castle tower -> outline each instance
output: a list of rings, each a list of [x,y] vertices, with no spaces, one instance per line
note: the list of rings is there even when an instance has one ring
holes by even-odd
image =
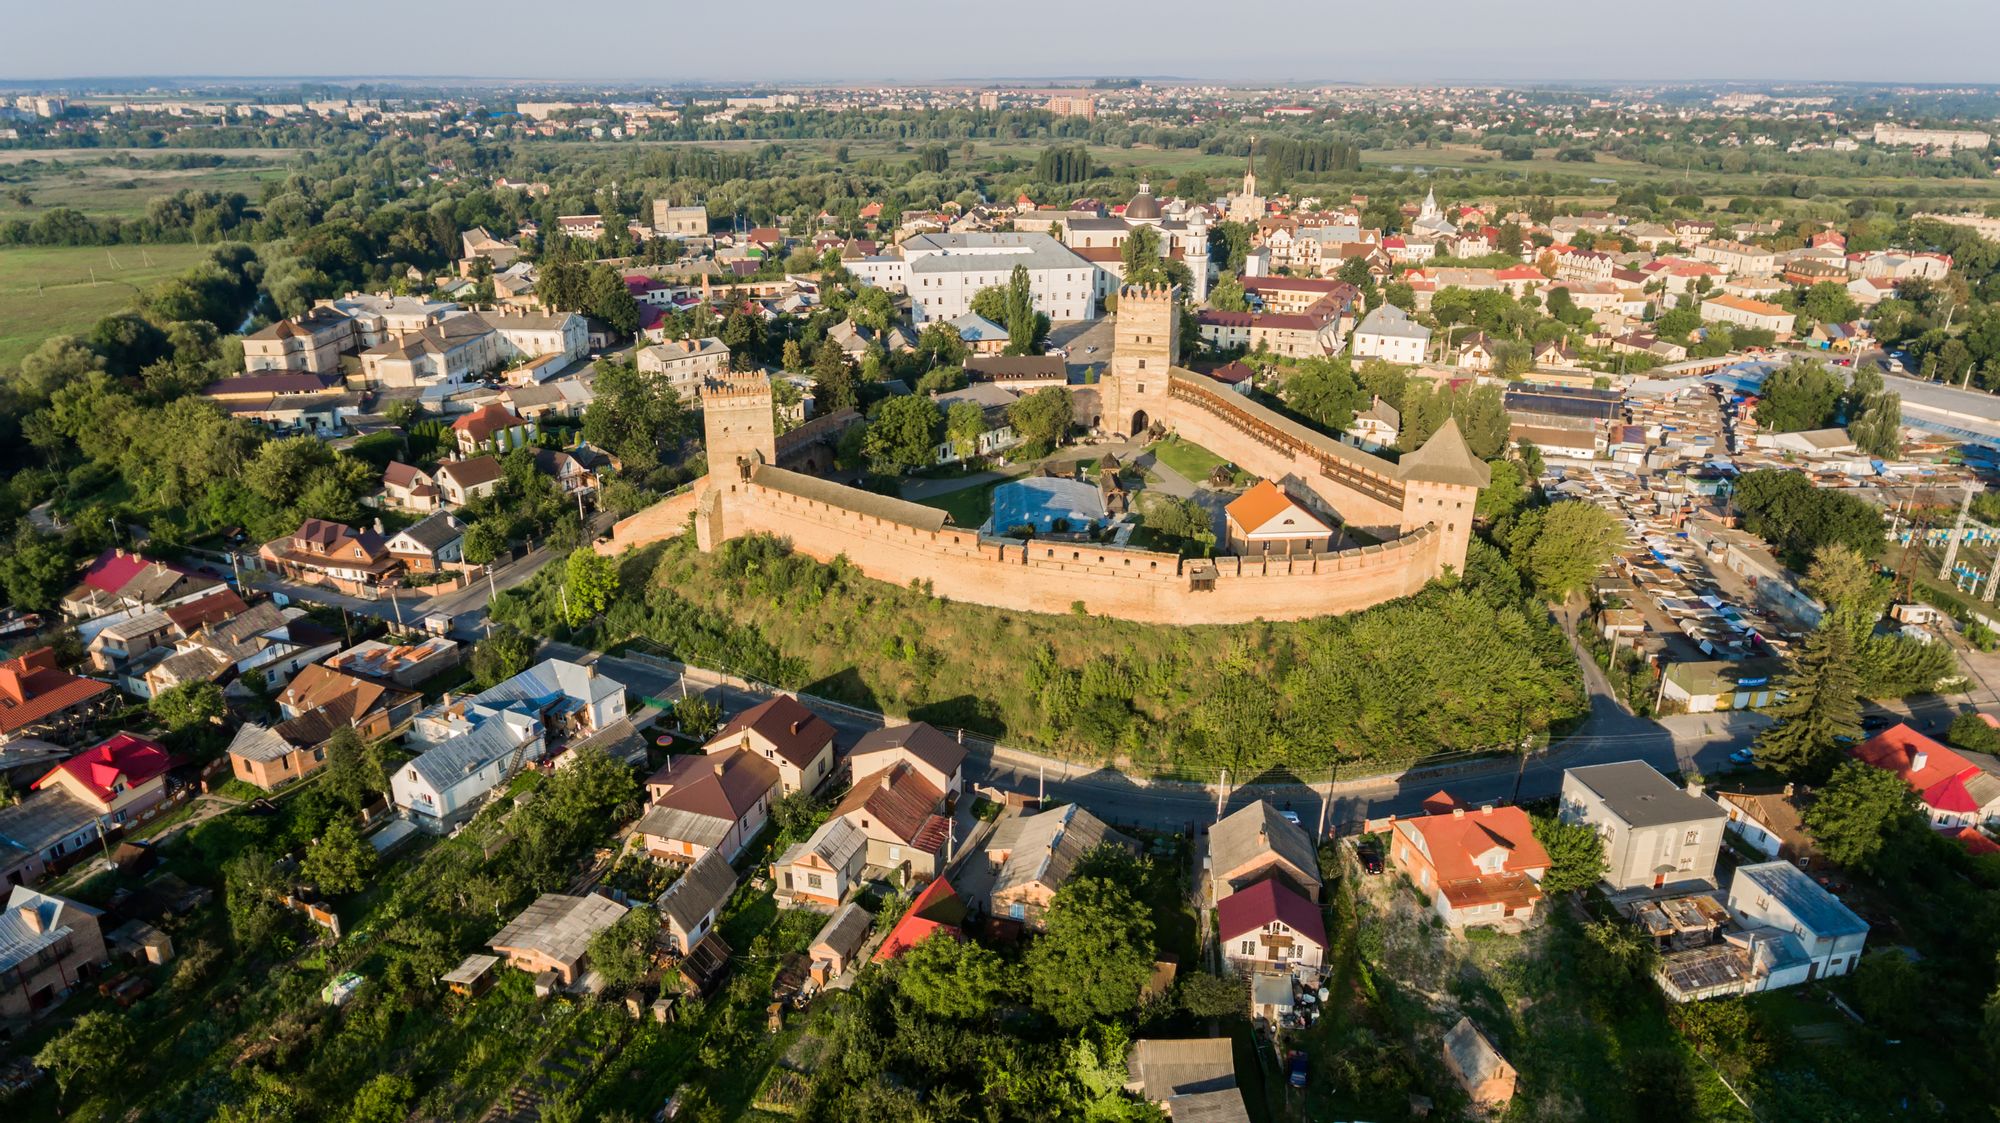
[[[766,375],[755,373],[732,373],[706,381],[701,391],[705,445],[710,473],[721,478],[736,478],[722,473],[737,472],[746,475],[755,464],[776,464],[772,388]]]
[[[1171,286],[1124,286],[1119,291],[1115,319],[1113,353],[1101,393],[1104,410],[1101,427],[1127,437],[1142,434],[1155,422],[1164,423],[1167,414],[1169,369],[1179,362],[1179,290]]]
[[[1396,467],[1404,483],[1405,496],[1401,532],[1406,535],[1428,524],[1443,538],[1438,560],[1463,575],[1478,492],[1490,482],[1490,468],[1473,455],[1455,419],[1449,418],[1418,450],[1401,458]]]

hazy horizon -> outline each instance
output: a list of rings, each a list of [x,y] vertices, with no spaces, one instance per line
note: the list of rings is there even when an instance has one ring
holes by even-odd
[[[71,7],[25,6],[11,14],[0,56],[0,82],[403,81],[636,85],[1032,82],[1114,76],[1238,84],[1597,84],[1861,82],[1924,85],[1987,84],[1999,81],[1987,47],[2000,33],[2000,5],[1967,12],[1963,0],[1905,0],[1891,9],[1854,0],[1743,5],[1722,0],[1690,0],[1671,9],[1634,9],[1628,18],[1584,0],[1544,0],[1519,13],[1475,0],[1443,0],[1414,8],[1305,10],[1267,0],[1242,0],[1228,7],[1171,0],[1093,12],[1050,0],[1022,0],[968,17],[946,6],[912,0],[877,0],[847,7],[769,0],[752,20],[718,6],[669,11],[628,0],[574,0],[559,7],[505,0],[467,8],[356,0],[334,9],[233,0],[196,0],[171,11],[135,0],[86,0]],[[1813,34],[1823,28],[1855,29],[1887,15],[1900,25],[1937,30],[1931,54],[1821,50]]]

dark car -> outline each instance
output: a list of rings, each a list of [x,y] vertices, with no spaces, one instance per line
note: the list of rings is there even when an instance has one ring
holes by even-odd
[[[1886,714],[1870,714],[1863,715],[1860,725],[1864,732],[1877,732],[1887,728],[1897,720],[1894,715]]]
[[[1287,1082],[1293,1087],[1298,1088],[1306,1087],[1308,1080],[1308,1062],[1306,1054],[1302,1051],[1295,1050],[1289,1054]]]
[[[1373,842],[1363,844],[1357,848],[1357,856],[1365,872],[1372,875],[1383,873],[1383,858],[1380,848]]]

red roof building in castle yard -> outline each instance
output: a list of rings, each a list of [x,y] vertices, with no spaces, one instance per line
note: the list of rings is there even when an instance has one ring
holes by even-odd
[[[58,740],[116,697],[110,684],[70,674],[60,668],[53,648],[41,648],[0,663],[0,742],[31,734]]]
[[[1922,810],[1936,827],[1944,828],[1975,827],[1987,819],[2000,816],[2000,777],[1901,722],[1851,748],[1851,755],[1862,762],[1897,774],[1916,792]]]
[[[178,762],[157,742],[122,731],[52,769],[33,785],[36,790],[62,789],[66,794],[92,808],[98,814],[122,824],[166,798],[166,775]]]
[[[1451,927],[1532,925],[1542,893],[1539,882],[1550,867],[1550,858],[1533,834],[1529,817],[1517,807],[1485,807],[1469,809],[1442,790],[1424,801],[1425,816],[1392,820],[1391,862],[1408,874],[1421,893],[1430,894],[1437,914]]]

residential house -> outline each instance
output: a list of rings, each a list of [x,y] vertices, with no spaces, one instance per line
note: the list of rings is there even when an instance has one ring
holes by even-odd
[[[342,390],[343,381],[337,373],[309,373],[297,371],[266,371],[225,379],[209,385],[202,393],[234,419],[255,422],[280,435],[295,434],[325,436],[335,435],[345,427],[348,419],[362,412],[360,395]]]
[[[1103,844],[1137,851],[1137,844],[1077,805],[1072,804],[1031,815],[1014,816],[1001,820],[986,841],[987,859],[995,871],[987,909],[992,916],[1007,918],[1039,930],[1043,916],[1057,890],[1068,882],[1080,858]]]
[[[406,687],[412,687],[458,664],[462,653],[460,645],[449,637],[432,635],[407,639],[403,642],[391,643],[375,640],[364,640],[326,659],[326,666],[353,675]]]
[[[551,449],[535,449],[534,460],[538,471],[554,479],[565,497],[593,494],[599,485],[601,477],[595,467],[605,459],[586,445],[573,450]]]
[[[486,945],[515,967],[536,975],[551,971],[562,986],[574,986],[584,969],[591,939],[623,918],[629,908],[595,892],[581,897],[545,892],[500,931]]]
[[[1780,343],[1792,337],[1796,317],[1794,313],[1778,305],[1727,294],[1706,298],[1699,307],[1702,320],[1713,323],[1727,323],[1742,327],[1772,331]]]
[[[283,319],[242,337],[245,371],[250,373],[269,371],[327,374],[338,373],[341,354],[354,352],[359,346],[357,326],[353,318],[336,308],[317,305],[301,314]]]
[[[640,373],[664,374],[682,399],[691,404],[698,403],[700,390],[708,379],[721,379],[730,369],[731,350],[718,337],[701,337],[666,341],[639,349],[635,362]]]
[[[901,874],[905,883],[935,878],[942,867],[951,841],[951,821],[943,812],[946,797],[917,766],[900,760],[856,781],[834,810],[834,817],[850,822],[865,836],[867,865]]]
[[[655,904],[669,950],[684,955],[701,942],[714,928],[722,908],[736,887],[737,879],[729,863],[719,851],[711,850],[691,865],[656,899]]]
[[[955,390],[934,392],[932,397],[942,415],[947,415],[953,406],[966,401],[980,408],[984,427],[970,450],[971,457],[994,457],[1022,442],[1008,418],[1008,409],[1020,396],[1019,388],[1011,384],[977,381]],[[960,446],[952,440],[944,440],[937,446],[936,461],[940,465],[954,463],[968,458]]]
[[[340,645],[337,637],[310,619],[304,609],[292,606],[282,610],[266,600],[229,619],[203,625],[176,642],[171,653],[145,669],[133,686],[148,698],[192,682],[216,682],[226,685],[241,676],[256,671],[268,685],[281,685],[301,669],[333,653]]]
[[[1377,394],[1367,409],[1356,412],[1345,434],[1364,450],[1378,451],[1395,445],[1400,431],[1400,412]]]
[[[101,910],[17,884],[13,886],[0,919],[0,1020],[28,1019],[50,1007],[73,989],[100,976],[111,965],[100,924]]]
[[[1604,840],[1608,867],[1603,880],[1613,891],[1713,883],[1715,866],[1728,817],[1714,801],[1678,787],[1650,765],[1636,760],[1566,769],[1561,790],[1559,816],[1565,823],[1590,823]]]
[[[1390,860],[1431,900],[1433,909],[1448,926],[1461,929],[1470,926],[1522,927],[1533,923],[1543,894],[1539,883],[1550,867],[1549,856],[1534,836],[1530,818],[1517,807],[1485,806],[1471,810],[1441,791],[1424,803],[1430,814],[1393,821]]]
[[[756,754],[738,749],[715,755],[676,755],[646,782],[651,803],[634,829],[634,836],[654,859],[684,864],[691,863],[712,850],[720,850],[725,860],[734,861],[765,826],[771,806],[779,796],[778,767]]]
[[[1291,972],[1305,979],[1315,979],[1324,966],[1327,938],[1320,907],[1291,888],[1283,878],[1273,874],[1221,899],[1217,904],[1216,938],[1226,961],[1241,974],[1250,975],[1262,971]]]
[[[1317,851],[1308,832],[1267,801],[1257,800],[1219,820],[1209,832],[1208,872],[1211,899],[1217,901],[1273,875],[1283,878],[1291,888],[1310,901],[1318,902],[1322,888]]]
[[[1905,723],[1899,723],[1854,746],[1849,753],[1859,761],[1896,774],[1917,794],[1919,807],[1936,827],[1973,827],[2000,817],[2000,777],[1950,748],[1922,734]]]
[[[884,962],[897,958],[904,952],[940,932],[952,939],[964,939],[962,926],[967,914],[965,903],[945,878],[936,878],[920,892],[877,949],[872,962]]]
[[[463,539],[466,527],[452,513],[438,512],[394,534],[386,543],[387,553],[409,573],[426,573],[437,572],[463,562]]]
[[[958,334],[970,354],[985,356],[1000,355],[1008,345],[1010,337],[1006,328],[968,310],[964,313],[947,321]]]
[[[1272,355],[1298,357],[1313,357],[1339,353],[1341,349],[1340,321],[1330,307],[1324,311],[1281,313],[1236,312],[1208,309],[1197,310],[1196,319],[1201,337],[1212,349],[1223,350],[1261,351]]]
[[[441,494],[433,475],[415,466],[392,461],[383,474],[381,504],[393,510],[421,513],[431,512],[438,508]]]
[[[451,426],[460,455],[471,457],[483,452],[503,453],[532,443],[537,426],[520,418],[504,405],[493,403],[456,418]]]
[[[505,471],[497,457],[489,455],[469,455],[463,459],[448,461],[440,465],[435,472],[435,478],[444,502],[451,506],[462,506],[476,498],[491,495],[505,478]]]
[[[234,590],[220,586],[217,591],[161,608],[114,614],[99,621],[113,620],[91,637],[87,648],[95,670],[126,676],[135,672],[141,676],[153,652],[165,652],[179,640],[208,625],[233,618],[248,611],[248,606]]]
[[[447,699],[414,718],[410,739],[425,750],[391,775],[391,800],[400,812],[425,828],[444,833],[470,817],[487,794],[525,765],[540,760],[554,745],[588,737],[627,716],[624,685],[597,672],[597,668],[550,658],[470,698]]]
[[[228,751],[235,777],[269,791],[310,774],[326,762],[326,744],[337,730],[348,727],[366,740],[382,740],[414,716],[423,699],[419,692],[340,671],[324,663],[304,667],[277,697],[281,721],[271,728],[249,722],[240,728]]]
[[[0,663],[0,743],[30,736],[61,742],[70,738],[83,726],[117,702],[116,691],[107,683],[70,674],[60,668],[54,648],[44,646]]]
[[[1225,507],[1226,550],[1241,556],[1260,556],[1269,554],[1322,553],[1331,549],[1333,529],[1293,496],[1268,479],[1261,480]]]
[[[1459,343],[1456,353],[1456,365],[1462,369],[1478,372],[1487,372],[1493,370],[1496,348],[1491,338],[1482,331],[1475,330]]]
[[[63,596],[61,607],[66,616],[87,621],[125,610],[163,607],[203,595],[222,587],[221,581],[178,567],[150,560],[120,547],[102,552],[85,571],[78,585]]]
[[[167,772],[179,762],[158,742],[122,731],[56,766],[32,785],[35,792],[60,790],[81,804],[106,825],[125,825],[141,818],[147,810],[169,798]]]
[[[834,728],[791,697],[781,695],[735,715],[703,748],[709,754],[744,748],[775,764],[779,768],[783,796],[798,791],[816,792],[825,785],[834,770]]]
[[[1212,1038],[1167,1039],[1144,1039],[1134,1042],[1127,1058],[1127,1081],[1124,1089],[1159,1108],[1175,1123],[1248,1123],[1250,1117],[1237,1082],[1232,1038],[1224,1036]]]
[[[1357,359],[1381,358],[1394,363],[1415,364],[1423,360],[1431,335],[1430,329],[1412,320],[1404,310],[1394,305],[1385,303],[1369,311],[1354,331],[1351,351]]]
[[[1799,941],[1808,964],[1806,980],[1849,974],[1860,961],[1869,925],[1792,862],[1779,860],[1737,867],[1725,905],[1733,918],[1747,930],[1770,929]]]
[[[1782,792],[1716,791],[1714,797],[1728,816],[1727,831],[1751,849],[1767,858],[1804,863],[1814,854],[1813,841],[1804,828],[1802,812],[1788,789]]]
[[[309,517],[290,535],[264,544],[259,551],[260,561],[289,579],[324,585],[354,596],[395,582],[401,574],[403,564],[390,555],[380,531],[356,530],[341,523]]]
[[[810,978],[815,986],[825,988],[853,965],[872,927],[874,916],[857,901],[852,901],[838,908],[815,936],[806,953],[810,963]]]
[[[1446,1066],[1476,1106],[1482,1110],[1496,1114],[1505,1111],[1515,1092],[1518,1073],[1497,1050],[1483,1032],[1463,1015],[1443,1039],[1442,1051]]]
[[[788,848],[769,868],[778,901],[795,906],[818,907],[831,910],[845,900],[849,891],[858,885],[867,855],[869,839],[850,819],[836,816],[828,819],[807,839]]]
[[[472,271],[470,267],[474,259],[484,258],[494,271],[503,270],[513,264],[520,254],[520,246],[515,242],[495,236],[486,227],[478,226],[461,233],[462,249],[460,267],[462,275],[470,276]]]
[[[908,765],[950,800],[961,792],[963,781],[963,763],[966,757],[965,747],[927,722],[918,721],[871,731],[858,738],[846,759],[850,775],[858,777],[871,776],[900,763]]]

